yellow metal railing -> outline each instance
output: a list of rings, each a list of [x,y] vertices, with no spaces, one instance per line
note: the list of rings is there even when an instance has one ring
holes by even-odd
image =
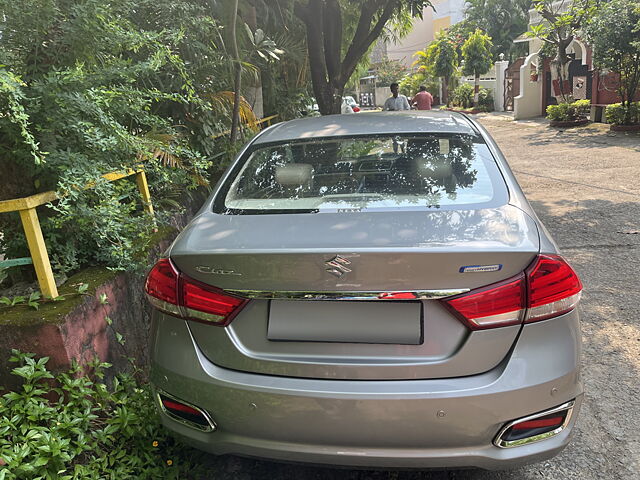
[[[35,207],[60,199],[54,190],[26,197],[0,201],[0,213],[13,212],[17,211],[20,215],[28,246],[41,292],[44,297],[55,298],[58,294],[44,239]],[[136,176],[136,182],[142,198],[145,211],[153,216],[153,208],[145,172],[141,169],[130,169],[124,172],[114,172],[101,176],[110,182],[134,175]],[[90,188],[94,185],[89,185],[84,188]]]
[[[268,117],[263,118],[259,120],[245,124],[246,126],[250,128],[262,125],[263,123],[270,127],[272,120],[278,117],[277,113],[276,115],[272,115]],[[212,139],[218,138],[223,136],[230,135],[231,131],[232,130],[228,130],[211,136]]]

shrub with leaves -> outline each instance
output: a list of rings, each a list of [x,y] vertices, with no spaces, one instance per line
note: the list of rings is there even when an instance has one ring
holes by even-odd
[[[628,107],[621,103],[611,104],[606,107],[605,112],[605,116],[608,123],[616,125],[622,125],[627,124],[629,125],[640,124],[640,102],[633,102]]]
[[[118,375],[109,386],[102,382],[105,372],[111,365],[96,361],[92,366],[94,380],[75,369],[55,377],[46,369],[47,357],[35,360],[34,355],[13,351],[11,361],[17,364],[12,373],[23,380],[22,389],[4,394],[0,399],[0,463],[0,480],[44,480],[152,478],[164,479],[199,478],[207,472],[200,462],[203,454],[178,443],[161,428],[148,387],[142,386],[130,375]]]
[[[164,215],[163,210],[176,209],[175,199],[191,188],[207,185],[212,164],[225,162],[237,147],[219,136],[230,128],[229,114],[233,105],[232,62],[227,52],[223,32],[223,2],[203,2],[199,0],[26,0],[22,1],[0,0],[0,120],[0,168],[4,174],[0,200],[22,197],[50,190],[58,191],[61,200],[38,210],[54,269],[65,274],[87,264],[101,264],[118,269],[133,267],[132,252],[140,247]],[[240,28],[243,70],[255,76],[258,68],[249,62],[275,60],[276,45],[261,29]],[[132,179],[107,182],[100,175],[133,167],[144,164],[158,215],[155,223],[142,214],[140,196]],[[29,255],[17,214],[0,216],[0,253],[12,259]],[[250,107],[245,101],[247,120],[253,119]]]
[[[456,87],[451,94],[450,102],[452,106],[456,107],[465,108],[465,109],[473,107],[474,87],[467,83],[463,83]]]
[[[578,100],[570,103],[560,103],[556,105],[549,105],[546,110],[547,118],[553,121],[570,121],[586,119],[590,108],[590,100]]]
[[[495,106],[494,101],[492,90],[485,88],[481,88],[479,92],[478,107],[481,111],[488,112],[493,111]]]
[[[593,48],[595,65],[599,68],[610,70],[619,74],[619,81],[617,91],[623,106],[623,121],[617,124],[631,124],[635,123],[632,118],[631,104],[640,92],[640,5],[637,0],[611,0],[598,6],[586,29],[587,37]]]
[[[452,91],[450,102],[452,106],[467,109],[474,107],[474,86],[467,83],[462,83]],[[478,99],[477,109],[486,112],[494,110],[494,102],[492,92],[490,89],[480,88]]]
[[[218,27],[203,7],[188,1],[115,0],[111,2],[92,0],[69,2],[65,0],[27,0],[19,2],[0,0],[0,105],[6,114],[0,116],[0,167],[4,174],[0,200],[26,196],[55,189],[63,199],[38,210],[55,270],[68,272],[88,263],[101,264],[120,269],[132,266],[131,254],[156,227],[141,211],[140,196],[132,179],[108,183],[100,175],[144,164],[151,184],[153,199],[159,200],[203,183],[210,161],[194,143],[185,128],[186,113],[211,110],[199,94],[204,87],[204,69],[222,61],[210,38]],[[17,215],[1,215],[0,220],[0,252],[10,258],[27,256],[26,244]],[[164,28],[170,20],[155,16],[167,11],[168,3],[174,3],[173,28]],[[187,15],[198,13],[201,24],[195,31],[184,29],[194,23]]]

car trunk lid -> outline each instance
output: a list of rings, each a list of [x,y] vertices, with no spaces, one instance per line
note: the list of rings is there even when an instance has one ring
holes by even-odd
[[[180,237],[170,252],[177,269],[194,279],[252,299],[226,329],[189,322],[195,341],[209,359],[224,367],[259,373],[319,378],[395,379],[453,377],[480,373],[497,365],[507,355],[519,331],[519,326],[471,332],[436,299],[496,282],[522,272],[540,250],[535,222],[518,208],[507,205],[495,209],[465,210],[332,213],[285,215],[200,215]]]

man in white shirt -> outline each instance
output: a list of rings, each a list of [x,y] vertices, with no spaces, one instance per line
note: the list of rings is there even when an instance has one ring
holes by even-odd
[[[398,83],[393,83],[389,86],[392,93],[392,96],[387,99],[384,104],[383,110],[387,111],[391,111],[410,110],[409,103],[407,97],[398,93],[399,87]]]

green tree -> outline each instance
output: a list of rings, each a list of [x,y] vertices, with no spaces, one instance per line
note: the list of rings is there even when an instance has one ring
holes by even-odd
[[[553,46],[555,51],[555,56],[551,61],[552,77],[559,82],[560,96],[564,102],[569,102],[571,98],[571,90],[566,88],[568,77],[568,70],[571,59],[568,55],[567,50],[580,29],[584,27],[596,10],[599,0],[574,0],[568,3],[563,1],[559,2],[552,0],[534,0],[534,7],[539,13],[543,20],[537,25],[532,25],[528,36],[534,36]]]
[[[528,25],[528,12],[531,7],[531,0],[467,0],[465,14],[467,18],[463,21],[469,23],[473,30],[478,27],[490,36],[494,46],[492,50],[493,60],[498,60],[499,53],[503,53],[508,57],[515,56],[521,48],[520,44],[512,43],[515,38],[527,31]]]
[[[175,198],[194,186],[206,184],[215,144],[212,134],[228,129],[229,108],[215,106],[205,95],[232,86],[225,52],[220,48],[221,30],[207,3],[196,0],[76,0],[0,0],[0,156],[0,167],[4,174],[0,200],[56,190],[63,199],[38,211],[54,268],[67,273],[88,264],[105,264],[114,268],[133,267],[132,253],[143,245],[155,226],[147,217],[137,214],[141,205],[133,181],[106,182],[100,175],[145,164],[159,221],[166,218],[177,205]],[[0,252],[10,257],[27,255],[20,222],[12,215],[0,215]]]
[[[489,36],[483,33],[478,28],[465,42],[462,47],[462,55],[464,60],[463,71],[464,75],[473,75],[475,87],[474,90],[474,107],[478,107],[479,85],[479,81],[480,75],[488,72],[492,65],[492,52],[493,45]]]
[[[374,42],[383,35],[384,29],[394,22],[402,22],[414,17],[421,17],[424,8],[431,5],[430,0],[294,0],[295,12],[305,25],[306,29],[311,78],[315,96],[322,114],[339,113],[345,86],[360,62]]]
[[[414,56],[418,57],[414,64],[424,66],[429,74],[434,77],[438,77],[441,79],[442,91],[442,103],[448,104],[448,88],[451,79],[458,68],[458,55],[453,41],[445,34],[440,34],[425,50],[416,52]]]
[[[397,60],[389,60],[387,59],[375,65],[376,75],[376,85],[383,87],[390,86],[391,83],[398,82],[407,74],[408,70],[406,66]]]
[[[640,40],[629,41],[634,38],[640,38],[640,7],[636,0],[611,0],[610,2],[600,6],[586,28],[587,37],[594,50],[594,63],[598,68],[612,70],[620,75],[618,94],[622,100],[622,105],[625,111],[624,116],[624,124],[631,124],[631,105],[640,86]]]

